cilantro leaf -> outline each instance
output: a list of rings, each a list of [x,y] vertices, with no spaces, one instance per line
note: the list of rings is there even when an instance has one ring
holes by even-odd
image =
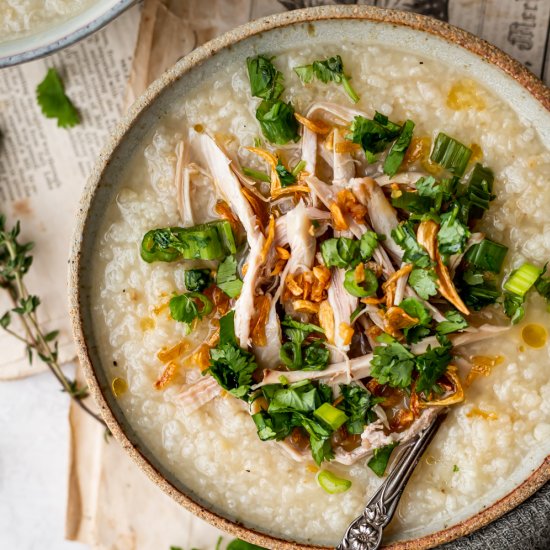
[[[418,243],[411,221],[407,221],[399,224],[397,227],[392,230],[391,235],[394,240],[405,252],[403,256],[403,261],[413,263],[416,267],[426,268],[431,266],[432,264],[431,260],[425,248]]]
[[[375,449],[372,457],[367,464],[367,465],[378,477],[382,477],[384,474],[392,452],[394,448],[398,445],[398,442],[394,442],[390,444],[380,448]]]
[[[170,300],[169,304],[170,314],[174,320],[190,325],[196,319],[201,319],[212,311],[213,305],[210,299],[203,295],[197,292],[190,292],[179,295],[173,296]]]
[[[391,177],[396,174],[405,156],[405,154],[411,142],[415,123],[410,120],[406,120],[398,137],[391,147],[384,162],[383,169],[384,173]]]
[[[413,343],[417,342],[430,334],[429,326],[432,320],[432,317],[427,308],[417,299],[413,297],[410,297],[403,300],[399,305],[407,314],[414,318],[418,319],[418,323],[414,326],[403,328],[404,334],[408,343]]]
[[[378,234],[372,231],[367,230],[366,232],[361,235],[359,249],[361,260],[365,262],[371,259],[374,252],[378,245],[380,238]]]
[[[320,395],[316,387],[310,381],[306,380],[295,383],[287,387],[282,387],[274,392],[270,401],[268,410],[269,414],[287,412],[314,412],[322,403]]]
[[[211,283],[211,277],[209,269],[192,269],[190,270],[186,270],[184,274],[184,279],[186,290],[191,291],[200,292],[206,289]]]
[[[281,440],[287,437],[291,432],[293,427],[291,421],[291,414],[287,413],[279,413],[269,414],[265,411],[261,411],[251,416],[257,428],[258,437],[263,441],[272,440]]]
[[[37,101],[44,115],[48,118],[56,118],[58,127],[67,128],[72,127],[80,123],[80,118],[79,113],[65,93],[63,83],[58,73],[54,68],[50,68],[47,73],[44,80],[36,87]]]
[[[237,262],[235,256],[227,256],[220,265],[216,277],[216,285],[231,298],[237,297],[240,293],[242,288],[243,282],[237,278]]]
[[[414,268],[410,273],[408,281],[410,285],[422,299],[427,300],[432,296],[437,295],[437,277],[433,269],[422,269]]]
[[[412,378],[412,374],[415,363],[413,354],[401,344],[397,342],[393,342],[385,346],[378,346],[373,349],[373,358],[371,362],[371,376],[377,380],[380,384],[387,384],[392,387],[405,388],[411,385]]]
[[[344,400],[336,407],[344,411],[348,418],[345,425],[349,434],[362,434],[365,425],[373,421],[375,417],[372,409],[381,399],[373,397],[369,391],[355,384],[351,385],[340,385],[341,394]]]
[[[210,350],[210,364],[208,369],[204,373],[208,373],[214,377],[221,387],[228,391],[236,397],[246,400],[251,386],[253,382],[252,374],[256,370],[257,366],[254,355],[241,348],[235,343],[224,343]]]
[[[321,328],[309,323],[302,323],[287,316],[281,325],[285,328],[285,335],[289,340],[282,345],[279,352],[281,361],[286,365],[289,370],[322,370],[327,367],[330,355],[328,350],[318,339],[303,349],[302,345],[308,335],[313,332],[325,332]]]
[[[303,370],[324,370],[328,365],[330,357],[330,352],[320,340],[317,340],[304,348],[304,365]]]
[[[325,240],[321,244],[321,252],[324,262],[327,267],[352,268],[362,261],[368,261],[372,256],[380,238],[374,231],[367,231],[362,235],[360,240],[346,237],[333,238]]]
[[[259,122],[263,134],[269,142],[279,145],[283,145],[291,141],[298,141],[300,137],[298,133],[298,122],[294,116],[294,108],[290,103],[286,103],[280,100],[263,100],[257,109],[256,113],[256,117]]]
[[[419,372],[419,376],[416,382],[416,391],[421,392],[430,392],[436,382],[446,371],[452,359],[451,349],[452,345],[448,339],[441,337],[442,345],[432,348],[429,347],[426,352],[416,357],[416,368]]]
[[[464,249],[467,241],[471,234],[467,227],[458,219],[459,209],[459,205],[455,203],[451,210],[441,215],[441,225],[437,237],[439,251],[443,255],[449,255],[461,253]]]
[[[408,297],[401,301],[399,307],[403,309],[407,314],[418,319],[418,324],[427,326],[431,323],[432,317],[427,308],[417,299],[413,297]]]
[[[503,305],[505,313],[511,320],[512,324],[516,324],[524,318],[525,312],[523,305],[525,298],[516,294],[509,292],[504,292],[504,298]]]
[[[436,332],[439,334],[444,335],[458,331],[468,327],[468,322],[464,318],[458,311],[454,310],[450,310],[444,314],[447,320],[439,323],[436,328]]]
[[[273,100],[278,99],[284,90],[283,80],[284,80],[283,74],[275,68],[270,58],[260,55],[254,57],[250,57],[246,60],[252,96],[268,100]]]
[[[282,163],[279,158],[276,166],[276,170],[279,176],[280,181],[282,187],[288,187],[296,182],[296,178],[292,172],[288,171]]]
[[[305,83],[310,83],[314,76],[325,83],[334,82],[337,84],[342,84],[347,94],[354,103],[358,102],[360,98],[352,87],[349,81],[349,77],[344,74],[344,68],[341,56],[337,55],[323,60],[318,60],[309,65],[295,67],[294,70],[301,80]]]
[[[310,435],[310,444],[311,448],[312,456],[317,465],[321,465],[322,461],[331,461],[334,457],[334,452],[331,444],[329,439],[320,438],[314,435]]]
[[[345,137],[362,146],[368,163],[375,163],[377,154],[384,151],[393,140],[398,137],[401,130],[400,126],[388,120],[389,119],[377,111],[373,119],[367,119],[361,116],[356,116],[350,128],[351,134]]]
[[[235,333],[234,324],[235,310],[230,310],[227,314],[221,317],[219,321],[220,329],[220,338],[219,340],[220,344],[224,344],[228,343],[233,344],[237,344],[237,341]]]

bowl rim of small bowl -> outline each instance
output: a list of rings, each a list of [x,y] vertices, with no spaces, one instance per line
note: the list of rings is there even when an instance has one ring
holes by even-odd
[[[330,20],[366,20],[376,23],[388,23],[437,36],[451,44],[458,45],[497,67],[527,90],[546,110],[550,112],[550,90],[524,66],[496,47],[482,39],[442,21],[414,13],[367,6],[353,6],[331,5],[284,12],[247,23],[216,38],[195,49],[154,81],[134,104],[112,132],[107,144],[100,154],[83,194],[77,219],[69,264],[69,304],[74,337],[80,362],[85,372],[90,392],[111,432],[140,468],[155,484],[180,504],[200,518],[223,530],[246,541],[273,549],[296,550],[319,549],[323,547],[284,540],[232,521],[204,507],[172,485],[151,463],[131,441],[117,421],[104,396],[92,365],[83,328],[80,300],[81,245],[95,193],[104,172],[129,129],[138,121],[140,116],[164,90],[191,70],[222,50],[258,34],[292,25]],[[534,493],[550,479],[550,455],[539,465],[528,478],[503,497],[474,515],[445,529],[418,538],[391,542],[386,548],[397,550],[430,548],[468,534],[488,524],[514,508]]]
[[[65,34],[42,45],[8,55],[1,55],[2,43],[0,43],[0,69],[21,64],[45,57],[74,44],[94,33],[108,24],[137,2],[139,0],[118,0],[115,4],[93,19],[80,24]],[[40,32],[54,32],[63,24],[68,24],[65,21],[53,24]],[[7,43],[18,40],[22,43],[27,39],[31,39],[36,35],[32,33],[19,39],[8,40]],[[87,13],[85,9],[83,13]]]

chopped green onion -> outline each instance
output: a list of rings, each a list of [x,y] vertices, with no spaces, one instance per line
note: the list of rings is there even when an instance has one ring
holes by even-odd
[[[246,167],[243,167],[242,170],[245,175],[252,178],[263,182],[270,183],[271,179],[269,175],[263,172]]]
[[[525,296],[528,291],[535,283],[543,271],[530,263],[525,263],[521,266],[512,272],[503,286],[505,290],[521,297]]]
[[[156,229],[147,232],[143,238],[141,246],[141,256],[143,260],[149,263],[156,261],[163,261],[168,262],[182,260],[200,259],[205,260],[220,260],[236,252],[236,248],[231,226],[228,221],[224,220],[199,225],[187,228],[175,227]]]
[[[490,169],[477,163],[472,172],[469,179],[466,195],[470,203],[470,216],[473,218],[481,218],[483,212],[489,208],[489,203],[496,197],[492,193],[494,174]]]
[[[371,296],[376,293],[378,286],[378,281],[373,271],[365,267],[364,272],[365,280],[361,283],[357,283],[355,279],[355,271],[353,268],[345,273],[344,288],[353,296],[361,298]]]
[[[329,403],[324,403],[314,411],[314,416],[326,423],[328,426],[334,430],[336,430],[342,426],[346,422],[348,418],[346,414],[341,410],[335,407]]]
[[[459,177],[463,175],[472,153],[470,149],[458,141],[443,133],[439,133],[436,139],[430,158],[434,162],[440,165]]]
[[[499,274],[508,250],[506,246],[488,239],[484,239],[483,241],[472,246],[466,253],[465,258],[471,265],[478,269]]]
[[[338,477],[330,471],[326,470],[322,470],[317,473],[316,480],[320,487],[330,494],[336,494],[345,492],[352,486],[352,482],[346,479]]]
[[[291,172],[293,176],[297,177],[305,168],[306,166],[306,162],[305,160],[301,160],[294,168]]]
[[[500,296],[500,292],[492,282],[488,281],[483,281],[482,284],[478,284],[466,287],[461,293],[461,295],[466,305],[471,306],[473,309],[478,310],[488,305],[495,303]]]

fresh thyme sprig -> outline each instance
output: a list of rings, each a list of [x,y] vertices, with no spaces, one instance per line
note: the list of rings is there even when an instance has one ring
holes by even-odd
[[[29,293],[24,282],[24,278],[32,264],[33,257],[30,253],[33,247],[32,242],[22,244],[17,241],[20,231],[20,225],[18,221],[11,230],[6,230],[6,217],[0,214],[0,287],[9,295],[14,307],[5,312],[0,318],[0,328],[25,344],[28,358],[31,365],[35,354],[44,362],[61,385],[63,390],[71,397],[80,408],[106,427],[101,417],[93,412],[83,401],[88,395],[87,388],[79,386],[76,380],[72,380],[66,376],[59,364],[58,355],[58,331],[43,333],[37,318],[37,310],[40,304],[39,297]],[[22,330],[14,329],[13,318],[18,318],[21,324]]]

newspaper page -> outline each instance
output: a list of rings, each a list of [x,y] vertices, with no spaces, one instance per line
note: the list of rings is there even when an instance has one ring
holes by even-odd
[[[79,43],[50,57],[0,71],[0,212],[7,216],[8,227],[20,219],[22,242],[31,241],[35,243],[33,264],[27,278],[29,291],[40,296],[39,319],[47,331],[60,329],[60,360],[64,362],[74,357],[67,302],[67,262],[78,203],[87,177],[110,128],[120,117],[140,20],[140,7],[134,7],[103,29]],[[81,124],[70,129],[58,128],[54,119],[47,119],[41,114],[35,95],[36,86],[44,78],[49,67],[55,67],[62,77],[67,93],[81,115]],[[24,347],[12,337],[0,331],[0,379],[8,379],[38,372],[43,368],[38,360],[29,366]],[[0,298],[0,311],[4,311],[11,305],[3,292]]]
[[[71,411],[73,446],[68,501],[67,538],[89,543],[94,550],[115,550],[119,548],[156,549],[176,544],[184,548],[212,548],[221,532],[192,515],[157,489],[114,441],[106,443],[100,430],[73,405]],[[127,97],[131,101],[138,97],[151,82],[181,57],[208,40],[247,21],[286,10],[336,2],[308,0],[211,0],[207,3],[203,0],[145,0]],[[421,1],[379,0],[357,3],[412,10],[443,19],[491,41],[525,64],[536,74],[549,80],[547,42],[550,23],[550,1],[544,0],[527,2],[512,0],[428,0]],[[352,1],[339,1],[343,4],[356,3]]]

